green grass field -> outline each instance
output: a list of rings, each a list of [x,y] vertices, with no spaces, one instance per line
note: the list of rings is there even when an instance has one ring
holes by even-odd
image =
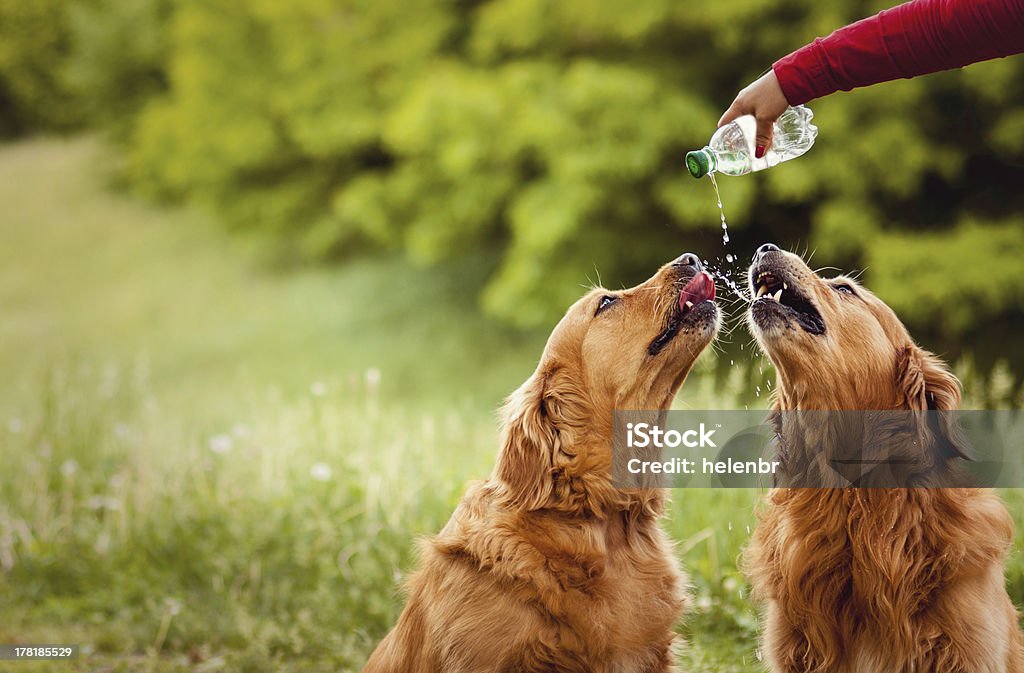
[[[397,259],[351,262],[335,268],[274,271],[259,263],[245,240],[230,238],[202,213],[144,206],[107,188],[117,158],[93,140],[35,140],[0,148],[0,381],[0,642],[70,642],[83,644],[85,655],[74,664],[17,664],[16,671],[356,671],[400,611],[399,581],[414,563],[415,539],[441,527],[468,481],[487,476],[497,450],[494,408],[532,370],[546,334],[511,333],[477,315],[474,294],[490,263],[483,253],[452,268],[424,271]],[[752,524],[753,491],[676,492],[666,527],[677,542],[679,559],[693,578],[696,608],[681,628],[690,644],[681,670],[758,671],[755,618],[735,562]],[[735,395],[714,392],[705,359],[679,399],[690,408],[731,408]],[[1012,555],[1009,582],[1015,599],[1024,603],[1024,569],[1019,544]],[[1010,494],[1019,521],[1024,498]]]

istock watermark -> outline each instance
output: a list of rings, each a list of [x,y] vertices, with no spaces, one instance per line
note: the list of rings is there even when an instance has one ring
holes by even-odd
[[[738,488],[761,487],[822,488],[909,488],[1024,487],[1024,411],[668,411],[616,411],[613,420],[613,483],[619,488]]]
[[[650,446],[661,448],[675,448],[681,446],[692,448],[703,447],[717,447],[712,438],[716,430],[707,430],[704,423],[699,423],[699,429],[679,431],[674,429],[664,430],[656,425],[648,423],[631,423],[626,424],[627,436],[627,445],[632,447],[643,448]]]

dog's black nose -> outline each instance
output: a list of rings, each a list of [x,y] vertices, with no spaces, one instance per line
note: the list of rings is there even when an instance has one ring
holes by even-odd
[[[753,258],[755,261],[761,257],[761,256],[770,252],[775,252],[780,251],[779,247],[772,243],[765,243],[758,248]]]
[[[697,271],[702,270],[702,265],[699,258],[694,253],[685,253],[673,261],[672,265],[676,267],[694,267]]]

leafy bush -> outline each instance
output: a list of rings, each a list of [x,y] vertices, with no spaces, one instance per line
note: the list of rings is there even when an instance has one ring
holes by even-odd
[[[771,61],[815,36],[878,8],[861,2],[823,5],[805,0],[676,3],[509,0],[475,3],[428,0],[398,5],[354,1],[182,3],[173,16],[170,93],[147,108],[133,142],[135,178],[151,193],[195,197],[215,203],[240,227],[267,233],[279,255],[328,259],[360,247],[401,247],[421,263],[439,263],[483,246],[502,250],[502,261],[480,294],[491,314],[526,326],[552,320],[596,267],[612,284],[636,280],[654,263],[689,248],[712,258],[721,254],[714,199],[707,185],[682,176],[682,152],[705,141],[732,94]],[[1021,178],[1021,62],[1005,60],[951,73],[833,96],[813,104],[821,130],[818,147],[805,158],[755,177],[723,181],[723,193],[738,252],[767,240],[818,249],[832,263],[872,266],[868,273],[900,308],[922,309],[887,279],[924,247],[909,245],[892,261],[885,246],[927,229],[937,245],[983,239],[1022,203],[1014,184]],[[935,327],[935,314],[909,310],[913,328],[959,355],[955,341],[969,330],[965,321]],[[1008,318],[1021,281],[997,287],[1002,297],[985,316]],[[955,274],[945,274],[930,288],[938,297],[956,291]]]
[[[18,0],[0,0],[0,136],[8,136],[39,128],[65,128],[77,122],[79,117],[69,97],[69,90],[62,71],[68,57],[69,47],[66,10],[69,0],[41,0],[29,2]]]
[[[69,87],[81,103],[82,113],[91,123],[112,129],[119,138],[126,140],[142,106],[152,97],[164,91],[167,85],[165,67],[168,60],[168,23],[173,11],[172,0],[93,0],[86,2],[76,2],[69,5],[68,18],[72,57],[63,70]]]
[[[164,69],[167,60],[166,24],[172,12],[172,0],[42,0],[30,2],[0,0],[0,136],[9,136],[28,132],[73,130],[91,124],[113,129],[119,138],[126,139],[143,103],[166,87]]]
[[[970,355],[982,374],[996,366],[988,334],[1002,344],[1023,321],[1024,282],[1009,251],[1024,246],[1019,214],[1024,206],[1024,59],[1003,59],[959,71],[881,85],[813,102],[820,133],[817,147],[804,158],[755,176],[720,180],[734,243],[723,251],[712,190],[684,175],[681,158],[686,150],[704,143],[736,90],[786,52],[888,3],[740,0],[695,2],[579,0],[413,0],[395,4],[360,0],[131,0],[48,0],[30,4],[0,0],[0,100],[7,129],[27,123],[60,127],[83,117],[114,129],[129,145],[129,177],[144,194],[209,203],[237,228],[254,233],[279,260],[332,260],[366,249],[400,249],[421,264],[440,264],[486,247],[500,260],[478,294],[488,313],[521,326],[552,322],[587,278],[616,285],[644,278],[652,266],[688,249],[714,260],[730,252],[738,259],[766,240],[816,253],[821,264],[868,269],[864,278],[907,318],[915,335],[950,358]],[[910,270],[929,276],[926,289],[905,281]],[[1024,355],[1010,354],[1015,373],[1024,372]],[[724,263],[727,271],[742,272],[742,264]]]

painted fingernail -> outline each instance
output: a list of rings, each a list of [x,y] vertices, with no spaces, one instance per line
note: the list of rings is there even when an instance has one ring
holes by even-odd
[[[765,152],[765,147],[763,146],[757,145],[755,151],[755,158],[760,159],[761,157],[762,159]]]

